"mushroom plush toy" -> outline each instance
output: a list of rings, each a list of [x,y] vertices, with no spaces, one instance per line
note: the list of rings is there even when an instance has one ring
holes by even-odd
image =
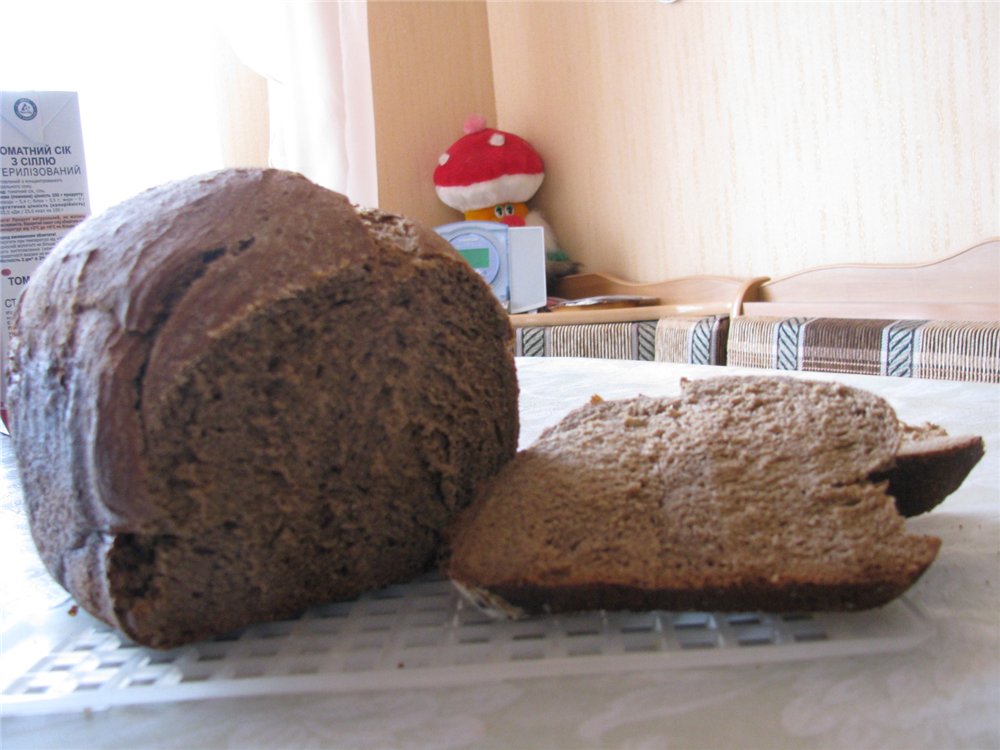
[[[496,221],[512,226],[540,226],[544,229],[547,275],[551,283],[555,278],[575,272],[578,267],[560,248],[554,233],[539,213],[528,208],[527,203],[534,195],[544,179],[544,161],[530,143],[514,134],[486,127],[486,120],[478,115],[466,119],[463,129],[466,134],[453,143],[439,158],[434,174],[435,191],[443,203],[463,213],[466,221]]]

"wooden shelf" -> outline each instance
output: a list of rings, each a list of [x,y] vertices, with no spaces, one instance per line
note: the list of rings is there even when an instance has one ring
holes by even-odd
[[[739,311],[740,315],[823,317],[883,319],[922,319],[980,321],[1000,321],[1000,240],[992,239],[940,260],[918,264],[847,264],[810,269],[765,283],[749,291]]]
[[[747,296],[755,293],[756,288],[766,281],[766,276],[749,279],[715,276],[686,277],[647,284],[630,282],[604,273],[586,273],[564,277],[556,284],[553,295],[567,299],[580,299],[588,297],[608,295],[630,295],[656,298],[659,304],[620,308],[591,308],[569,309],[553,312],[517,314],[510,316],[514,328],[578,324],[628,322],[678,316],[696,317],[731,314],[737,310]]]
[[[627,308],[566,310],[554,312],[516,314],[510,316],[512,325],[516,328],[579,324],[611,323],[650,320],[679,316],[694,317],[730,314],[730,305],[708,303],[706,304],[673,304],[640,306]]]

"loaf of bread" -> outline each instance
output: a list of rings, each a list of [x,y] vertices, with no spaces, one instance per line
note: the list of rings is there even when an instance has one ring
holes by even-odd
[[[625,609],[802,611],[860,609],[882,605],[905,591],[935,559],[940,540],[908,533],[884,482],[871,477],[893,467],[903,431],[893,409],[880,397],[841,385],[767,376],[725,376],[685,382],[678,399],[640,397],[610,402],[597,399],[573,412],[502,469],[449,528],[445,569],[456,585],[485,607],[509,614]]]
[[[436,562],[442,530],[455,512],[470,501],[474,487],[514,456],[518,436],[517,388],[508,318],[485,283],[450,245],[429,229],[385,212],[356,209],[343,197],[286,171],[226,170],[152,189],[83,223],[60,243],[35,274],[18,309],[10,380],[11,426],[33,536],[45,565],[84,607],[143,645],[169,647],[226,632],[257,621],[291,616],[314,603],[340,599],[420,573]]]

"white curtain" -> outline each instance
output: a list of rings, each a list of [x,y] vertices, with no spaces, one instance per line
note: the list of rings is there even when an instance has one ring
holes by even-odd
[[[254,0],[250,2],[223,2],[219,8],[219,25],[242,62],[268,81],[270,143],[269,160],[272,166],[300,172],[317,183],[347,195],[352,201],[365,206],[378,206],[374,121],[368,44],[367,7],[365,0],[329,0],[322,2],[303,0]]]

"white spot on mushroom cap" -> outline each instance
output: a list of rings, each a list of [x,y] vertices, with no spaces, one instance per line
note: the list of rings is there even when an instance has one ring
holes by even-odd
[[[446,152],[441,154],[438,158],[437,163],[441,166],[445,165],[449,161],[450,155]]]
[[[490,136],[488,143],[492,146],[498,147],[505,145],[505,136],[501,133],[495,133]]]

